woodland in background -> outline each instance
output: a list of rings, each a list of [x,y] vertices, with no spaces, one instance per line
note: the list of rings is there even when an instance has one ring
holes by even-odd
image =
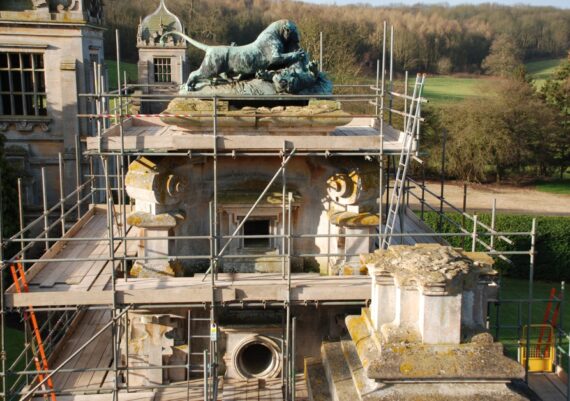
[[[439,5],[421,5],[410,7],[375,7],[364,5],[338,6],[313,4],[284,0],[167,0],[167,7],[180,17],[188,33],[195,39],[211,44],[244,44],[253,40],[272,21],[286,18],[297,22],[302,33],[302,44],[314,57],[318,56],[319,31],[324,33],[325,69],[335,75],[342,71],[348,74],[363,68],[371,72],[375,71],[375,64],[381,53],[382,20],[395,27],[395,69],[436,73],[479,73],[484,71],[484,62],[495,40],[512,40],[524,60],[565,55],[570,43],[570,11],[547,7],[516,6],[512,7],[490,4],[450,7]],[[108,58],[114,58],[114,28],[121,29],[122,54],[126,61],[137,61],[136,30],[140,18],[146,16],[157,7],[158,0],[141,0],[134,2],[119,0],[105,0],[105,22],[108,27],[106,46]],[[193,51],[195,65],[201,60],[202,53]]]
[[[570,185],[566,177],[570,166],[570,57],[557,68],[552,77],[539,89],[534,86],[532,80],[525,75],[523,66],[519,66],[523,71],[519,73],[515,67],[513,74],[492,80],[491,95],[453,103],[442,108],[427,107],[423,110],[426,120],[423,131],[424,148],[428,150],[427,164],[429,173],[436,174],[440,167],[443,129],[447,131],[446,158],[446,172],[448,177],[470,182],[500,182],[506,180],[516,183],[528,183],[540,178],[555,178]]]

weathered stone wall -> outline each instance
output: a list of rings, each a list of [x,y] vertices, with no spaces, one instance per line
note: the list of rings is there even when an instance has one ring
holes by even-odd
[[[8,152],[23,157],[26,170],[31,176],[27,183],[27,201],[32,204],[41,204],[41,167],[46,167],[48,195],[48,201],[51,205],[59,200],[59,185],[57,161],[59,151],[63,154],[66,161],[65,180],[66,193],[75,188],[75,170],[74,163],[77,132],[87,135],[90,130],[86,121],[80,122],[77,116],[78,112],[88,110],[89,106],[86,99],[78,102],[78,93],[84,93],[91,90],[91,61],[96,59],[103,62],[103,34],[102,29],[83,20],[84,15],[80,10],[76,12],[47,14],[38,11],[24,12],[0,12],[0,51],[11,52],[31,52],[43,54],[45,69],[45,86],[47,97],[47,116],[16,116],[6,115],[0,116],[0,132],[6,136]],[[61,22],[59,17],[66,16],[67,20]]]
[[[151,158],[139,166],[137,161],[131,165],[126,182],[129,195],[136,200],[134,209],[146,217],[132,215],[131,223],[146,229],[168,228],[177,236],[206,236],[210,234],[209,219],[209,207],[214,198],[214,171],[211,158],[199,158],[173,157],[169,158]],[[292,192],[291,228],[293,235],[310,234],[335,235],[343,230],[360,234],[362,230],[355,228],[345,229],[331,223],[329,210],[332,202],[327,193],[327,179],[334,174],[344,170],[343,166],[354,168],[367,163],[362,159],[337,159],[326,163],[309,157],[294,157],[287,166],[286,173],[287,193]],[[247,213],[283,162],[280,157],[223,157],[218,162],[218,231],[220,236],[228,236],[234,233]],[[357,253],[369,251],[373,240],[364,237],[349,239],[324,237],[320,238],[294,238],[291,242],[292,267],[297,270],[329,272],[331,265],[344,260],[344,256],[306,256],[300,259],[301,254],[336,254],[344,251]],[[221,238],[219,250],[229,242],[225,255],[256,255],[255,259],[227,258],[223,260],[223,270],[231,272],[262,272],[281,271],[281,259],[279,255],[284,241],[280,238],[267,239],[267,243],[257,248],[245,246],[243,238],[236,238],[230,242],[228,238]],[[283,218],[281,176],[279,176],[250,216],[250,220],[265,220],[269,222],[269,235],[282,235],[284,224],[286,235],[288,211]],[[183,264],[192,271],[205,270],[209,263],[210,244],[208,238],[195,240],[185,239],[163,242],[171,259],[176,260],[177,256],[205,256],[202,260],[182,260]],[[162,182],[170,182],[168,177],[175,177],[183,192],[177,194],[175,200],[170,198],[166,201]],[[155,172],[140,173],[137,169],[141,167],[145,170],[150,166],[158,166],[164,177],[160,178]],[[166,227],[163,220],[174,218],[172,213],[182,217]],[[146,178],[150,176],[157,186],[155,189]],[[154,201],[147,196],[156,190]]]

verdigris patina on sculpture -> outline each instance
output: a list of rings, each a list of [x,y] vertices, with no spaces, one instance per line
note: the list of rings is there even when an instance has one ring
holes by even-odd
[[[199,68],[192,72],[180,90],[180,95],[192,95],[173,99],[161,118],[162,122],[191,130],[201,130],[212,126],[213,96],[219,96],[217,103],[217,127],[230,128],[234,131],[255,129],[281,133],[283,129],[317,128],[323,133],[332,132],[337,126],[347,124],[351,119],[350,114],[343,111],[339,102],[321,99],[313,99],[309,97],[332,94],[332,83],[310,58],[307,52],[300,47],[300,32],[293,21],[280,20],[269,25],[252,43],[241,46],[207,46],[178,31],[166,32],[161,38],[162,43],[174,36],[182,38],[192,45],[204,51],[205,56]],[[280,96],[285,94],[302,96]]]
[[[300,33],[295,23],[288,20],[279,20],[269,25],[252,43],[241,46],[210,46],[199,42],[180,32],[173,31],[165,34],[160,41],[164,41],[169,34],[181,37],[191,44],[206,53],[200,67],[189,75],[187,82],[181,89],[181,93],[196,93],[208,95],[219,94],[236,94],[269,95],[282,93],[295,94],[332,94],[332,84],[310,59],[307,54],[300,46]]]

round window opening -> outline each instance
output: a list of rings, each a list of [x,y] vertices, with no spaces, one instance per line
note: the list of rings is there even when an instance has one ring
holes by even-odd
[[[267,378],[274,377],[278,372],[280,367],[278,350],[272,344],[257,340],[246,343],[239,349],[236,360],[236,366],[239,374],[245,378]]]

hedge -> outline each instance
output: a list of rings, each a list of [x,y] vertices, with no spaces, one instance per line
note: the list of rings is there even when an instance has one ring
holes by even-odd
[[[570,280],[570,217],[546,216],[539,216],[537,220],[537,230],[535,268],[535,279],[556,281]],[[531,232],[533,216],[525,215],[498,214],[496,218],[496,230],[500,232]],[[499,260],[496,266],[505,274],[514,277],[529,278],[529,255],[510,255],[513,265]],[[511,245],[501,240],[495,239],[495,247],[499,250],[529,251],[531,242],[530,236],[509,236],[515,245]],[[439,216],[434,212],[426,212],[423,219],[434,231],[438,231]],[[454,246],[461,247],[464,243],[465,249],[471,249],[471,238],[454,237],[446,239]],[[447,233],[455,233],[460,231],[453,223],[444,218],[441,231]],[[446,217],[460,224],[463,217],[458,213],[446,213]],[[489,213],[478,215],[478,220],[490,226],[491,217]],[[473,222],[466,218],[465,226],[468,231],[472,232]],[[489,244],[489,236],[480,238]],[[485,250],[482,246],[478,245],[477,250]]]

